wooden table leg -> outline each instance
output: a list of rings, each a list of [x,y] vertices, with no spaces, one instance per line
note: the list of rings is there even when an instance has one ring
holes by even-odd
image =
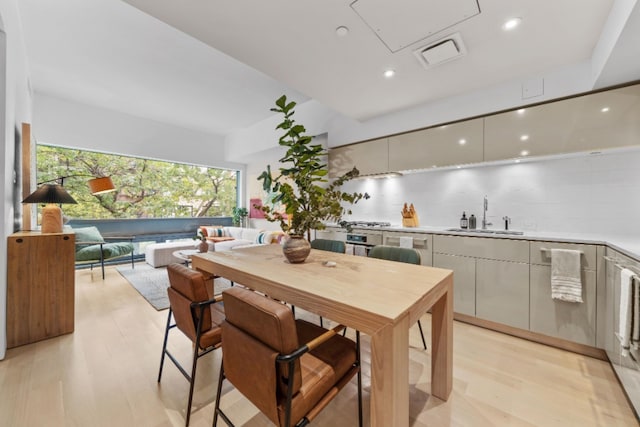
[[[408,427],[409,423],[409,319],[408,315],[394,325],[388,325],[371,337],[371,427]]]
[[[432,359],[431,363],[432,379],[432,395],[443,400],[447,400],[452,390],[453,364],[453,285],[452,276],[449,276],[447,287],[447,292],[432,306]]]

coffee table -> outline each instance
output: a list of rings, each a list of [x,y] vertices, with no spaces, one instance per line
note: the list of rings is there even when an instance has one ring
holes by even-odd
[[[199,253],[200,253],[199,250],[195,249],[183,249],[172,252],[173,256],[184,261],[185,265],[188,266],[191,260],[192,255]]]

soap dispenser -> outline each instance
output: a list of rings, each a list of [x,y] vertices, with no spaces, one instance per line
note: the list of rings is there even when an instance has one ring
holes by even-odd
[[[468,227],[468,220],[466,216],[466,212],[463,211],[462,218],[461,216],[460,223],[460,228],[465,229],[469,228]]]
[[[476,229],[476,218],[474,214],[471,214],[469,218],[468,225],[469,225],[469,229]]]

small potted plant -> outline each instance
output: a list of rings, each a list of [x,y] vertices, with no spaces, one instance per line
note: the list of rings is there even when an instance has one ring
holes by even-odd
[[[193,239],[195,240],[199,240],[199,243],[197,244],[197,248],[200,253],[204,253],[208,251],[209,247],[205,237],[202,231],[203,230],[198,229],[197,234]]]
[[[271,205],[253,206],[263,211],[267,220],[273,222],[279,222],[282,230],[289,235],[283,246],[283,251],[288,260],[293,263],[304,261],[310,252],[310,230],[315,229],[320,230],[325,228],[325,221],[339,222],[343,214],[351,214],[350,210],[342,207],[342,203],[355,204],[360,200],[370,198],[367,193],[347,193],[340,190],[342,184],[360,175],[356,167],[331,182],[327,180],[328,170],[325,160],[327,152],[320,144],[312,144],[313,137],[305,135],[306,130],[304,126],[296,123],[292,118],[296,102],[288,102],[284,94],[276,102],[276,107],[270,110],[284,115],[284,119],[276,128],[285,131],[278,141],[280,145],[287,148],[286,154],[280,160],[279,176],[273,177],[270,164],[257,179],[263,181],[263,190],[274,195],[271,201],[274,205],[283,204],[284,212]]]
[[[245,222],[246,218],[248,215],[248,211],[246,208],[242,207],[234,207],[232,211],[233,215],[233,221],[234,225],[242,227],[246,226]]]

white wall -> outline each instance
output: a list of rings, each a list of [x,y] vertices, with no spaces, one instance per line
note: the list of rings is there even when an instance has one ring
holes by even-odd
[[[502,216],[512,217],[511,230],[569,232],[611,235],[640,235],[640,221],[637,216],[640,211],[640,176],[638,172],[640,149],[623,150],[597,155],[582,155],[577,157],[549,159],[524,163],[473,167],[461,169],[437,170],[403,176],[399,178],[358,180],[348,183],[343,189],[350,191],[367,191],[372,199],[359,202],[353,209],[352,220],[388,221],[395,225],[401,225],[401,211],[404,202],[413,203],[419,215],[421,226],[457,227],[463,211],[477,216],[479,229],[482,216],[483,197],[487,195],[489,200],[488,219],[494,224],[491,228],[503,228]]]
[[[222,168],[243,169],[244,165],[226,160],[225,146],[223,137],[183,128],[107,109],[79,103],[36,92],[34,101],[33,124],[33,134],[38,142],[62,146],[119,154]]]
[[[15,129],[21,129],[21,123],[30,122],[31,98],[29,93],[26,69],[26,56],[17,7],[17,0],[0,0],[0,30],[6,34],[6,56],[0,51],[0,64],[5,74],[0,81],[7,84],[0,91],[0,98],[4,102],[0,109],[0,136],[3,140],[2,145],[2,160],[0,164],[0,198],[3,203],[3,210],[4,220],[0,222],[0,234],[2,238],[0,242],[0,359],[5,358],[6,344],[6,327],[7,253],[6,237],[13,232],[13,218],[14,214],[12,185],[14,177],[13,163],[14,159]]]

